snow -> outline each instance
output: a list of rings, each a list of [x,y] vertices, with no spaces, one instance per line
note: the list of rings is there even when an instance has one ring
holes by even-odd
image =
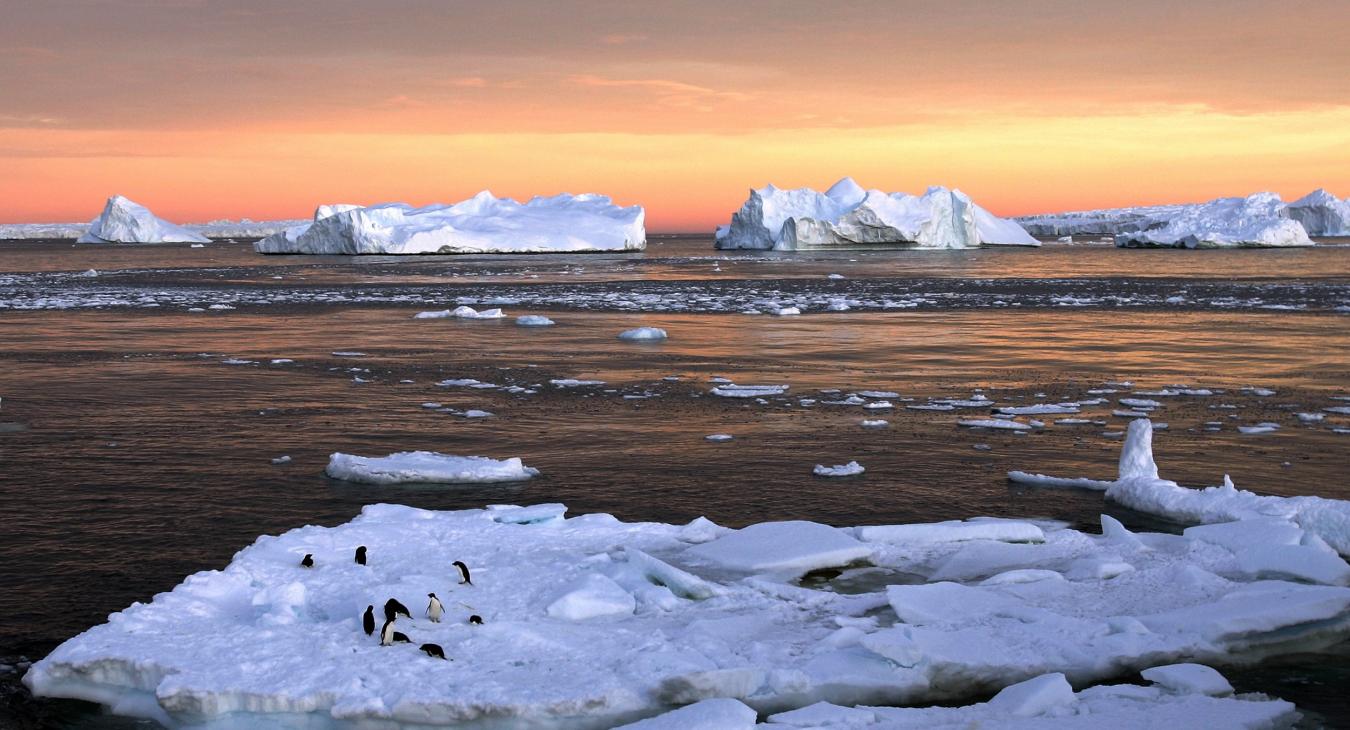
[[[538,470],[525,466],[519,457],[500,460],[476,456],[464,457],[424,451],[394,453],[384,457],[365,457],[341,453],[332,454],[325,472],[329,477],[345,481],[382,485],[417,483],[486,483],[523,481],[539,474]]]
[[[644,210],[640,207],[619,207],[604,196],[591,194],[536,197],[524,204],[483,191],[470,199],[450,205],[439,204],[418,208],[401,203],[388,203],[366,207],[320,206],[313,221],[270,236],[254,244],[258,253],[343,254],[434,254],[575,252],[588,251],[639,251],[645,248]]]
[[[655,717],[622,726],[620,730],[750,730],[755,727],[757,715],[754,709],[735,699],[729,698],[713,698],[700,701]]]
[[[638,327],[621,332],[618,336],[619,339],[627,341],[657,341],[667,339],[667,334],[664,329],[653,327]]]
[[[702,518],[685,525],[625,523],[602,513],[563,519],[563,504],[447,511],[370,504],[353,521],[334,527],[309,526],[258,539],[221,570],[200,571],[148,603],[136,603],[57,648],[31,668],[24,681],[38,696],[83,698],[172,726],[394,726],[400,724],[601,728],[651,718],[646,727],[739,727],[767,714],[771,727],[1265,727],[1293,717],[1293,705],[1258,697],[1229,697],[1221,679],[1201,668],[1159,664],[1240,660],[1245,651],[1274,654],[1332,647],[1350,637],[1350,588],[1243,577],[1227,548],[1187,536],[1128,532],[1117,524],[1098,537],[1051,523],[980,519],[935,525],[877,542],[861,542],[849,533],[901,526],[843,529],[810,522],[761,523],[730,532]],[[927,580],[855,595],[808,588],[792,580],[808,571],[863,563]],[[384,648],[360,630],[360,612],[392,597],[415,609],[396,626],[415,643]],[[420,618],[430,591],[442,597],[447,613],[439,624]],[[1088,686],[1149,669],[1150,686]],[[413,648],[420,642],[437,642],[452,661],[431,660]],[[460,585],[451,560],[464,560],[473,570],[474,584]],[[1002,542],[1034,527],[1044,536],[1039,542]],[[355,545],[368,546],[368,566],[350,560]],[[902,622],[877,619],[888,606]],[[314,555],[313,569],[298,565],[304,554]],[[484,617],[481,627],[466,624],[470,613]],[[992,701],[960,705],[982,694]]]
[[[1279,196],[1273,193],[1263,192],[1243,198],[1221,198],[1206,203],[1183,208],[1163,226],[1146,230],[1116,234],[1116,245],[1122,247],[1265,247],[1313,246],[1303,226],[1297,220],[1292,220]]]
[[[779,572],[801,574],[817,569],[843,566],[870,557],[873,550],[841,530],[818,523],[806,521],[786,521],[754,524],[727,534],[713,541],[692,547],[684,553],[691,558],[723,567],[748,572]]]
[[[781,190],[772,185],[750,191],[750,196],[728,225],[716,231],[716,246],[721,249],[799,250],[876,245],[905,245],[928,249],[974,248],[983,245],[1039,246],[1038,242],[1014,221],[999,218],[979,207],[960,191],[934,186],[921,196],[864,189],[846,176],[824,193],[808,188]]]
[[[89,229],[76,241],[80,243],[153,243],[186,242],[207,243],[209,239],[190,230],[158,218],[146,208],[120,195],[109,197],[102,213],[91,222]]]
[[[1350,199],[1339,199],[1323,189],[1318,189],[1301,198],[1288,204],[1288,213],[1291,218],[1300,222],[1311,236],[1350,236]]]
[[[523,315],[516,318],[515,323],[519,326],[533,327],[538,326],[551,326],[556,323],[549,318],[541,315]]]
[[[829,466],[818,464],[813,468],[813,474],[817,476],[828,477],[843,477],[859,475],[865,472],[865,468],[856,461],[851,461],[846,464],[841,465]]]

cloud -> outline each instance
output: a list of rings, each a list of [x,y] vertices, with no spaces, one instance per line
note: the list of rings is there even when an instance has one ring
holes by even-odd
[[[667,79],[616,79],[593,75],[572,75],[567,77],[567,82],[573,85],[592,88],[629,88],[643,90],[654,96],[658,103],[666,106],[704,111],[713,111],[717,102],[741,102],[750,100],[752,95],[740,92],[724,91]]]

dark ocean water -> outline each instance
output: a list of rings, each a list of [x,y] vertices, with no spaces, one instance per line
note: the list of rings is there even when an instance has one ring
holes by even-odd
[[[983,515],[1052,517],[1092,530],[1104,510],[1137,527],[1179,529],[1104,503],[1099,493],[1013,488],[1003,476],[1010,468],[1103,478],[1113,475],[1123,421],[1109,417],[1113,402],[1085,410],[1107,426],[1051,427],[1026,436],[959,430],[955,414],[895,410],[888,430],[860,429],[861,409],[799,404],[797,398],[831,399],[828,389],[898,391],[903,397],[965,396],[979,389],[1005,405],[1084,398],[1108,381],[1130,380],[1144,390],[1175,384],[1227,389],[1219,397],[1171,399],[1155,420],[1170,423],[1156,441],[1163,474],[1189,485],[1215,484],[1228,472],[1241,488],[1350,499],[1347,417],[1303,426],[1293,414],[1339,404],[1330,397],[1350,394],[1350,330],[1350,247],[1283,251],[1129,251],[1083,246],[1024,251],[814,253],[794,256],[714,253],[707,239],[656,239],[646,255],[366,258],[256,257],[246,245],[73,247],[67,242],[0,242],[0,665],[34,658],[134,601],[146,601],[198,570],[220,568],[257,537],[308,524],[339,525],[376,500],[447,510],[497,503],[565,502],[573,514],[603,510],[628,520],[686,521],[701,514],[726,525],[797,517],[842,525],[938,520]],[[413,449],[523,457],[544,476],[523,484],[457,489],[370,488],[328,480],[322,470],[331,451],[377,454]],[[1350,670],[1345,650],[1229,672],[1237,685],[1291,699],[1332,725],[1350,721],[1350,706],[1340,694]],[[0,675],[0,726],[121,727],[82,704],[28,698],[12,671]],[[416,311],[452,307],[460,300],[500,301],[509,314],[548,313],[558,326],[537,330],[499,321],[413,320]],[[714,375],[745,383],[788,383],[792,398],[763,405],[708,396]],[[864,462],[869,471],[846,488],[810,475],[812,464]],[[442,378],[467,378],[540,389],[535,395],[435,386]],[[657,344],[621,343],[617,332],[641,325],[664,327],[671,339]],[[425,402],[492,411],[492,418],[468,420],[420,407]],[[798,317],[739,314],[775,303],[808,305]],[[1283,424],[1276,434],[1243,437],[1234,427],[1264,420]],[[550,388],[551,378],[601,379],[607,385],[577,389]],[[820,312],[832,296],[859,301],[850,312]],[[703,441],[715,431],[737,435],[726,445]],[[1242,392],[1247,385],[1273,390],[1271,397]],[[1207,421],[1225,422],[1217,434],[1199,428]]]

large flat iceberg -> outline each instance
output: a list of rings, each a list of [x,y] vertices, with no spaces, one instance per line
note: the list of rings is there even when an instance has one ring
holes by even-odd
[[[120,195],[109,197],[102,213],[93,220],[88,230],[76,240],[80,243],[157,243],[180,242],[207,243],[209,239],[197,233],[159,218],[144,207]]]
[[[497,198],[485,190],[469,199],[452,205],[433,205],[417,208],[399,202],[363,207],[344,205],[318,207],[313,223],[296,226],[256,242],[255,251],[269,254],[431,254],[591,252],[641,251],[645,248],[644,210],[640,206],[620,207],[604,196],[591,194],[536,197],[523,204],[508,198]]]
[[[936,249],[960,249],[997,245],[1036,246],[1040,244],[1015,222],[997,217],[975,204],[962,192],[934,186],[921,196],[864,189],[846,176],[824,193],[808,188],[783,190],[771,185],[750,191],[750,197],[732,217],[730,224],[716,230],[716,247],[722,249],[798,250],[883,245]]]
[[[836,528],[809,522],[764,523],[729,532],[701,519],[687,525],[624,523],[604,513],[565,518],[562,504],[447,512],[373,504],[350,522],[336,527],[309,526],[260,538],[222,569],[195,573],[170,592],[131,606],[62,645],[32,667],[23,680],[39,696],[82,698],[171,725],[214,727],[382,727],[421,726],[606,728],[693,707],[645,727],[741,726],[751,716],[731,699],[761,714],[800,712],[771,720],[808,727],[813,716],[997,723],[1023,718],[1053,719],[1090,709],[1100,720],[1119,709],[1142,721],[1163,704],[1186,702],[1190,711],[1228,706],[1202,700],[1225,689],[1220,679],[1196,667],[1150,671],[1151,687],[1069,690],[1178,661],[1210,664],[1335,645],[1350,636],[1350,588],[1252,576],[1216,537],[1129,532],[1106,516],[1102,536],[1051,523],[972,528],[982,523],[944,523],[914,530]],[[393,597],[413,610],[395,624],[413,643],[385,646],[362,630],[362,612]],[[823,568],[875,574],[871,592],[835,591],[800,573]],[[885,709],[877,706],[977,700],[996,692],[995,700],[965,709]],[[1264,529],[1243,544],[1287,545],[1287,533]],[[446,607],[439,623],[422,617],[431,591]],[[439,644],[449,661],[430,658],[415,648],[422,643]],[[1287,715],[1289,704],[1239,708]],[[455,560],[472,569],[473,584],[461,583]],[[351,559],[356,546],[368,547],[364,566]]]
[[[1115,240],[1118,247],[1218,248],[1223,247],[1284,247],[1313,245],[1306,230],[1298,221],[1291,218],[1283,201],[1275,193],[1261,192],[1242,198],[1221,198],[1203,204],[1184,207],[1163,226],[1140,231],[1117,234]]]

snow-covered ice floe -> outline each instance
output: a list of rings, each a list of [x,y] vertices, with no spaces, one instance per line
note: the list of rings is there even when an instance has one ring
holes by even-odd
[[[1179,248],[1216,247],[1281,247],[1314,245],[1304,227],[1297,221],[1290,218],[1284,203],[1274,193],[1257,193],[1245,198],[1220,198],[1204,204],[1187,207],[1161,227],[1135,232],[1116,234],[1116,245],[1122,247],[1168,247]]]
[[[1177,660],[1212,664],[1334,645],[1350,636],[1350,588],[1287,580],[1244,568],[1238,552],[1262,545],[1281,554],[1297,540],[1287,527],[1180,535],[1133,533],[1106,516],[1102,536],[1069,529],[1058,522],[982,519],[932,524],[838,528],[806,521],[760,523],[732,531],[701,518],[687,525],[624,522],[600,513],[565,519],[561,504],[443,512],[380,504],[336,528],[309,526],[256,540],[222,570],[198,572],[170,592],[131,606],[65,643],[31,668],[24,681],[39,696],[83,698],[175,726],[423,726],[603,728],[654,717],[651,727],[740,727],[758,712],[780,726],[815,727],[851,716],[863,727],[933,727],[949,720],[1019,727],[1094,727],[1203,716],[1224,727],[1291,714],[1289,703],[1233,696],[1218,674]],[[900,583],[857,595],[808,587],[797,578],[824,569],[907,575]],[[413,644],[384,647],[361,629],[361,614],[393,597],[413,610],[395,625]],[[978,697],[998,692],[992,701],[964,707],[896,708]],[[1149,686],[1090,687],[1143,669]],[[447,607],[440,623],[422,617],[431,591]],[[427,657],[416,646],[437,643],[450,661]],[[461,585],[455,559],[470,565],[474,583]],[[367,565],[353,563],[353,550],[366,545]]]
[[[102,213],[92,221],[87,231],[76,240],[80,243],[156,243],[185,242],[206,243],[210,240],[197,233],[159,218],[144,207],[120,195],[109,197]]]
[[[667,339],[667,332],[663,329],[655,327],[638,327],[621,332],[618,336],[618,339],[629,341],[657,341]]]
[[[542,326],[551,326],[555,324],[553,320],[546,316],[540,315],[523,315],[516,318],[515,323],[519,326],[533,327]]]
[[[485,309],[480,311],[466,305],[461,305],[452,310],[424,311],[414,315],[414,319],[442,319],[447,318],[468,319],[489,320],[502,319],[508,316],[499,308]]]
[[[761,398],[767,396],[783,395],[791,387],[785,384],[779,385],[738,385],[730,383],[723,383],[710,390],[713,395],[730,398]]]
[[[999,218],[973,203],[963,192],[933,186],[922,196],[865,189],[846,176],[824,193],[808,188],[782,190],[771,185],[750,191],[749,199],[715,235],[718,249],[802,250],[875,245],[899,245],[917,248],[944,249],[975,248],[984,245],[1040,246],[1039,242],[1013,221]]]
[[[1288,523],[1294,535],[1291,556],[1319,562],[1318,553],[1332,552],[1350,556],[1350,501],[1307,496],[1285,497],[1259,494],[1237,489],[1229,476],[1224,474],[1222,485],[1198,489],[1183,487],[1172,481],[1160,478],[1152,451],[1153,424],[1145,417],[1130,422],[1120,457],[1118,477],[1115,481],[1080,478],[1065,478],[1015,471],[1008,474],[1010,480],[1030,485],[1083,488],[1104,491],[1107,498],[1135,510],[1163,517],[1177,522],[1202,524],[1235,523],[1233,529],[1240,531],[1258,525],[1260,520],[1273,519]]]
[[[487,483],[523,481],[539,474],[538,470],[525,466],[520,458],[496,459],[474,456],[457,456],[425,451],[395,453],[384,457],[365,457],[342,453],[332,453],[325,473],[333,478],[345,481],[382,485],[424,483]]]
[[[370,206],[319,206],[312,223],[296,226],[255,243],[256,252],[273,254],[417,254],[528,253],[606,251],[639,251],[645,248],[644,210],[639,206],[619,207],[607,197],[593,194],[536,197],[524,204],[483,191],[470,199],[451,205],[433,205],[417,208],[399,202]]]
[[[830,466],[818,464],[813,468],[813,474],[817,476],[830,477],[842,477],[859,475],[865,472],[865,468],[856,461],[851,461],[846,464]]]

